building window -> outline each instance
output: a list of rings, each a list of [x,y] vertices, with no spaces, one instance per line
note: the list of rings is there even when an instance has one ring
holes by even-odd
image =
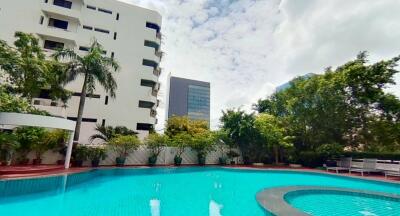
[[[62,49],[64,48],[64,43],[63,43],[49,40],[45,40],[44,44],[44,48],[47,49],[53,50]]]
[[[117,13],[116,18],[116,20],[119,20],[119,13]]]
[[[84,51],[88,51],[91,49],[88,47],[81,46],[80,45],[79,50]]]
[[[98,28],[95,28],[94,30],[99,32],[109,34],[110,32],[110,31]]]
[[[44,0],[44,3],[48,3],[48,0]]]
[[[92,10],[96,10],[96,7],[89,5],[87,5],[87,8]]]
[[[155,103],[148,101],[139,101],[139,107],[142,108],[152,108],[155,104]]]
[[[146,22],[146,27],[149,28],[156,30],[157,34],[158,33],[160,32],[160,28],[157,24],[149,22]]]
[[[105,124],[105,119],[102,119],[102,124],[101,124],[104,128]]]
[[[49,23],[48,25],[52,27],[58,28],[66,30],[68,29],[68,22],[66,21],[61,20],[52,18],[49,19]]]
[[[98,8],[98,11],[109,14],[112,14],[112,11],[106,9]]]
[[[72,3],[71,1],[63,0],[54,0],[53,4],[57,6],[58,6],[70,9],[72,8]]]
[[[107,95],[105,98],[105,105],[109,105],[108,104],[109,97]]]
[[[92,122],[96,123],[97,121],[97,119],[91,118],[82,118],[82,122]],[[68,120],[77,121],[77,117],[67,117]]]
[[[117,36],[117,32],[114,32],[114,40],[116,40]]]
[[[143,58],[142,64],[145,66],[153,67],[155,70],[158,66],[158,63],[152,60],[144,59]]]
[[[93,27],[85,25],[83,25],[83,29],[89,30],[93,30]]]
[[[41,16],[40,19],[39,23],[42,25],[44,21],[44,16]]]
[[[155,49],[157,52],[159,49],[159,44],[153,41],[145,40],[144,42],[144,46],[151,47]]]
[[[189,118],[194,119],[198,119],[209,120],[210,112],[210,91],[209,87],[194,85],[189,85],[188,90],[188,105],[187,103],[188,109],[188,114]]]
[[[141,82],[141,86],[152,87],[153,88],[156,84],[156,82],[150,80],[146,80],[142,79]]]
[[[137,123],[137,128],[135,129],[140,130],[142,130],[149,131],[153,129],[153,125],[152,124],[142,123]]]

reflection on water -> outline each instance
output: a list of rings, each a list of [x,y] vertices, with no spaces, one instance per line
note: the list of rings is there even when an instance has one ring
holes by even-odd
[[[223,207],[223,205],[219,204],[213,200],[211,200],[209,204],[209,216],[222,216],[221,211]]]
[[[150,200],[150,206],[151,212],[151,216],[160,216],[160,200],[155,199],[151,199],[153,200]]]

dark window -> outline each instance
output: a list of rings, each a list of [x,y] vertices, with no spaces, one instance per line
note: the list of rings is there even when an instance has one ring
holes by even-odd
[[[44,0],[44,3],[48,3],[48,0]]]
[[[116,40],[117,36],[117,32],[114,32],[114,40]]]
[[[155,70],[158,66],[158,63],[152,60],[144,59],[143,58],[142,64],[146,66],[153,67]]]
[[[52,18],[50,18],[49,21],[49,26],[66,30],[68,29],[68,22],[66,21],[56,19]]]
[[[89,26],[83,25],[83,29],[92,30],[93,30],[93,27]]]
[[[155,104],[155,103],[148,101],[139,101],[139,107],[142,108],[152,108]]]
[[[112,14],[112,11],[106,9],[98,8],[98,11],[109,14]]]
[[[142,79],[141,82],[141,86],[152,87],[153,88],[156,84],[156,82],[150,80],[146,80]]]
[[[96,10],[96,7],[89,5],[87,5],[87,8],[92,10]]]
[[[58,49],[63,49],[64,47],[64,43],[58,42],[47,40],[45,40],[44,44],[44,48],[47,49],[55,50]]]
[[[117,13],[116,18],[116,20],[119,20],[119,13]]]
[[[88,47],[81,46],[80,45],[79,50],[84,51],[89,51],[90,48]]]
[[[156,30],[157,34],[158,33],[160,32],[160,28],[157,24],[149,22],[146,22],[146,27],[149,28]]]
[[[137,123],[137,130],[144,130],[148,131],[153,129],[153,125],[152,124],[142,123]]]
[[[100,95],[96,94],[87,94],[86,97],[93,98],[98,98],[96,99],[100,98]],[[71,96],[79,96],[80,98],[81,94],[80,92],[75,92],[71,94],[73,95]]]
[[[106,55],[107,53],[107,51],[106,50],[102,50],[102,54]]]
[[[113,51],[111,54],[111,58],[113,59],[115,55],[115,53]]]
[[[44,21],[44,17],[42,16],[41,15],[39,23],[42,25]]]
[[[82,122],[92,122],[96,123],[97,121],[97,119],[89,118],[82,118]],[[77,121],[77,117],[67,117],[68,120]]]
[[[109,97],[107,95],[105,98],[105,105],[108,105],[108,101]]]
[[[72,7],[72,3],[71,1],[63,0],[54,0],[53,4],[57,6],[58,6],[71,9]]]
[[[95,28],[95,32],[96,31],[109,34],[110,32],[110,31],[98,28]]]
[[[102,124],[101,124],[104,128],[105,124],[105,119],[102,119]]]
[[[155,49],[157,52],[159,49],[159,44],[153,41],[151,41],[145,40],[144,42],[144,46],[151,47]]]
[[[37,98],[46,99],[51,99],[50,94],[50,90],[46,89],[41,89],[39,94]]]

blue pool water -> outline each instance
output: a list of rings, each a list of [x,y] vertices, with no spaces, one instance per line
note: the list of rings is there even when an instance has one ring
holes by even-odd
[[[196,216],[200,215],[249,216],[266,215],[265,211],[259,206],[255,198],[257,192],[265,188],[299,185],[304,186],[328,186],[377,191],[396,194],[400,194],[400,185],[328,175],[286,171],[268,171],[242,170],[219,168],[206,168],[162,168],[140,169],[117,169],[97,170],[89,172],[64,176],[23,180],[0,181],[0,215],[29,215],[54,216],[58,215],[91,216],[105,215],[110,216],[156,216],[160,215],[167,216]],[[325,201],[329,199],[332,205],[343,197],[322,197]],[[312,196],[293,201],[295,206],[297,201],[304,203],[303,199],[315,200]],[[325,207],[316,203],[315,208]],[[397,208],[400,206],[390,205]]]

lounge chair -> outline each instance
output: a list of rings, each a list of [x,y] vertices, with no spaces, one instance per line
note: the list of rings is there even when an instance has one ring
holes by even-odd
[[[326,171],[333,170],[337,172],[335,173],[339,173],[339,171],[346,171],[350,170],[351,166],[352,158],[350,157],[344,157],[346,158],[341,158],[336,167],[326,167]]]
[[[396,171],[397,170],[392,170],[388,171],[390,170],[385,171],[385,178],[387,178],[389,176],[395,176],[400,177],[400,168]]]
[[[362,164],[362,168],[351,168],[349,171],[350,175],[352,171],[353,172],[357,172],[361,173],[361,177],[362,175],[363,177],[365,172],[369,174],[369,173],[373,172],[378,173],[383,171],[376,168],[377,160],[378,159],[364,159]]]

